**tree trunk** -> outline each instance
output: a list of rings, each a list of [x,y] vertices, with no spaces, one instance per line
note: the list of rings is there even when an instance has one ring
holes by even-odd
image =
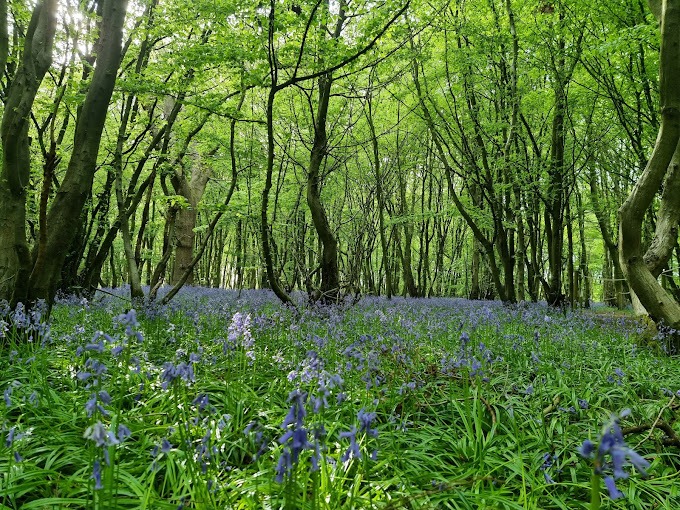
[[[654,149],[645,169],[629,196],[619,210],[620,225],[619,230],[620,257],[621,265],[630,287],[653,319],[675,329],[680,328],[680,305],[662,288],[649,265],[645,262],[642,251],[642,222],[645,214],[651,205],[666,175],[672,180],[677,168],[671,163],[677,150],[680,137],[680,87],[676,86],[680,72],[680,0],[664,0],[661,12],[661,38],[659,84],[660,94],[661,124]],[[672,210],[680,206],[680,195],[669,196],[666,192],[662,196],[662,206]],[[673,229],[662,229],[657,235],[668,236]],[[659,244],[666,244],[666,239],[658,239]],[[674,345],[676,351],[678,346]]]
[[[388,300],[392,298],[393,291],[392,284],[392,277],[387,239],[386,238],[384,213],[385,205],[384,201],[381,170],[379,150],[379,145],[373,118],[373,105],[372,98],[369,91],[366,100],[368,108],[365,113],[367,120],[371,137],[372,148],[373,152],[373,164],[376,181],[376,195],[378,210],[379,233],[380,237],[382,257],[385,270],[386,292],[386,296]]]
[[[49,211],[47,222],[48,226],[48,236],[44,252],[45,261],[41,271],[32,271],[29,283],[29,298],[33,300],[43,298],[52,301],[59,279],[66,252],[71,244],[75,233],[74,225],[79,219],[83,206],[92,186],[102,133],[121,58],[122,46],[122,31],[126,12],[127,0],[106,0],[103,6],[103,15],[99,40],[96,67],[81,111],[77,121],[74,139],[74,147],[66,174]]]
[[[28,293],[28,281],[31,265],[31,258],[26,237],[26,188],[29,183],[30,161],[28,132],[31,110],[39,87],[52,61],[52,50],[56,27],[56,0],[44,0],[39,2],[33,11],[24,42],[23,56],[10,85],[5,103],[0,131],[2,142],[2,171],[0,175],[0,300],[7,300],[13,304],[26,300]],[[4,10],[5,16],[0,22],[4,27],[0,32],[0,58],[6,59],[7,6],[3,0],[0,15]]]
[[[190,180],[186,179],[186,176],[182,175],[173,180],[173,184],[177,193],[185,198],[188,203],[186,207],[182,207],[178,212],[175,226],[176,244],[173,271],[170,283],[174,285],[182,278],[194,257],[195,234],[194,229],[197,223],[197,205],[205,191],[211,172],[199,164],[198,168],[193,168]],[[185,282],[190,285],[194,283],[194,274],[192,271]]]

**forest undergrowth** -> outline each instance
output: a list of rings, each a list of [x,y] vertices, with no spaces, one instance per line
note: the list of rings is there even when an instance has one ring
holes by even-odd
[[[54,307],[49,325],[38,310],[0,308],[0,433],[0,509],[364,509],[564,509],[579,508],[680,509],[679,448],[680,373],[677,359],[663,354],[663,339],[633,317],[586,311],[559,311],[537,303],[505,306],[500,303],[454,299],[363,298],[357,305],[322,308],[293,308],[282,307],[268,291],[228,291],[186,288],[176,301],[163,308],[148,306],[131,312],[125,299],[99,293],[95,299],[62,298]]]

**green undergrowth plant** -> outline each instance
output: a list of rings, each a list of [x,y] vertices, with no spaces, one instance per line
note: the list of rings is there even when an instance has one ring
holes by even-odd
[[[266,291],[235,293],[188,289],[174,306],[129,311],[118,298],[92,302],[70,298],[55,305],[49,326],[36,315],[3,330],[0,381],[0,509],[178,509],[272,509],[437,508],[462,509],[679,508],[678,474],[680,378],[674,359],[638,344],[645,328],[626,317],[593,317],[594,313],[558,312],[541,305],[504,306],[498,303],[447,299],[402,300],[365,299],[353,307],[287,309],[278,305]],[[8,325],[16,311],[4,308],[1,319]],[[628,469],[630,461],[648,475]],[[610,490],[608,475],[616,482],[616,493]]]

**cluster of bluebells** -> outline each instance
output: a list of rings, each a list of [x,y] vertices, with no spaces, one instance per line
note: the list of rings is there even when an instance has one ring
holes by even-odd
[[[379,387],[383,381],[383,377],[381,374],[381,366],[378,351],[373,348],[375,344],[373,335],[361,335],[358,340],[347,347],[343,352],[344,356],[349,358],[345,365],[345,370],[349,372],[354,369],[362,373],[361,380],[365,382],[367,390],[373,387]]]
[[[24,438],[26,434],[21,432],[17,432],[16,426],[11,426],[8,431],[5,440],[5,447],[13,451],[13,457],[15,462],[21,462],[23,459],[15,447],[15,443],[20,440]]]
[[[39,300],[28,312],[22,303],[18,303],[13,310],[5,300],[0,302],[0,340],[7,338],[15,334],[20,336],[30,342],[40,341],[41,346],[47,345],[50,340],[50,327],[48,323],[44,318],[46,317],[47,306],[45,300]]]
[[[346,461],[353,457],[359,459],[363,458],[357,440],[357,433],[364,433],[368,436],[373,437],[378,437],[378,430],[372,427],[377,415],[377,412],[368,412],[363,408],[357,413],[357,419],[359,423],[359,429],[354,425],[350,430],[339,434],[340,438],[344,438],[349,439],[350,445],[341,458],[342,461]],[[377,458],[377,450],[373,450],[371,454],[371,459],[374,460]]]
[[[152,450],[151,453],[152,458],[154,459],[151,467],[153,471],[158,470],[158,464],[157,460],[160,453],[167,455],[172,451],[173,447],[172,443],[166,437],[162,437],[160,444],[155,445]],[[169,428],[168,435],[174,432],[174,428]]]
[[[542,458],[543,462],[541,466],[541,470],[544,476],[545,480],[547,484],[554,484],[555,482],[550,473],[559,460],[556,454],[545,453]],[[555,472],[559,474],[561,470],[555,467]]]
[[[251,314],[244,314],[240,312],[236,312],[233,316],[230,324],[228,328],[228,335],[227,342],[224,343],[223,348],[225,354],[229,351],[239,347],[243,349],[247,358],[249,358],[251,361],[255,359],[254,345],[254,339],[251,332]]]
[[[137,314],[135,309],[132,309],[113,318],[114,324],[119,324],[125,327],[125,335],[129,338],[135,338],[139,343],[143,342],[143,336],[139,329],[139,323],[137,319]]]
[[[632,465],[645,476],[650,463],[626,444],[619,423],[620,419],[630,415],[630,410],[626,409],[617,415],[613,415],[602,431],[598,446],[589,440],[585,440],[579,449],[579,453],[585,458],[593,460],[595,473],[604,476],[604,481],[611,499],[617,499],[623,496],[616,486],[616,480],[628,478],[628,473],[623,469],[628,461]]]
[[[119,424],[115,433],[99,421],[87,428],[84,434],[84,438],[92,441],[97,449],[97,452],[93,463],[91,479],[95,481],[95,490],[99,490],[103,488],[101,477],[102,473],[102,460],[105,465],[110,465],[110,460],[108,447],[122,443],[126,439],[132,434],[129,428],[122,424]]]
[[[625,378],[625,374],[621,368],[615,368],[614,373],[615,374],[607,376],[607,381],[611,383],[614,383],[620,386],[623,382]]]
[[[327,408],[329,404],[328,399],[331,395],[331,390],[335,391],[336,399],[339,404],[345,400],[345,395],[341,390],[345,380],[338,374],[330,374],[324,367],[324,362],[316,350],[309,350],[305,358],[300,364],[298,368],[289,372],[288,379],[291,382],[297,382],[302,385],[317,384],[316,393],[310,396],[313,406],[313,412],[317,413],[323,408]]]
[[[481,376],[483,380],[487,382],[488,378],[484,376],[483,367],[488,366],[497,361],[502,361],[502,358],[494,357],[493,353],[488,349],[484,343],[480,342],[476,349],[472,346],[468,333],[463,332],[460,337],[460,346],[457,354],[452,356],[442,356],[441,369],[444,374],[451,375],[462,368],[467,368],[471,377]]]
[[[191,383],[195,382],[195,375],[192,361],[188,362],[190,363],[182,362],[175,364],[171,362],[166,362],[163,364],[163,368],[161,372],[161,388],[166,389],[172,385],[175,380],[182,380],[187,383]]]
[[[318,442],[314,445],[308,441],[309,432],[305,426],[304,421],[306,414],[305,406],[307,398],[307,393],[299,390],[294,390],[289,395],[288,401],[291,402],[291,406],[281,426],[285,433],[277,440],[283,447],[276,469],[276,481],[281,484],[285,477],[292,473],[299,460],[300,454],[305,450],[310,449],[314,449],[314,454],[312,457],[312,469],[317,470],[320,453],[319,449]]]
[[[269,439],[265,434],[264,428],[258,421],[254,420],[247,425],[243,431],[245,436],[253,436],[253,440],[257,450],[253,457],[254,461],[258,459],[267,451]],[[221,430],[225,428],[227,423],[232,417],[226,414],[218,423],[218,429]]]

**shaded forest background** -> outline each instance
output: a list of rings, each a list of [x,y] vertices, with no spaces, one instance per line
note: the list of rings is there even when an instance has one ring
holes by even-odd
[[[293,290],[305,290],[315,299],[334,301],[345,295],[461,296],[588,306],[593,300],[624,308],[632,299],[619,256],[619,210],[650,161],[664,117],[663,42],[679,17],[677,1],[654,2],[657,18],[643,0],[586,1],[470,0],[316,0],[255,2],[236,0],[173,2],[165,0],[44,0],[29,2],[0,0],[0,65],[3,69],[2,176],[0,183],[0,298],[14,302],[50,299],[59,291],[91,293],[97,288],[130,284],[132,298],[154,298],[163,283],[175,286],[165,300],[184,284],[238,288],[271,287],[284,302]],[[667,199],[679,196],[671,163],[665,186],[654,188],[649,208],[638,209],[642,251],[656,248],[660,239],[669,245],[650,271],[670,298],[679,296],[680,248],[677,243],[677,214]]]

